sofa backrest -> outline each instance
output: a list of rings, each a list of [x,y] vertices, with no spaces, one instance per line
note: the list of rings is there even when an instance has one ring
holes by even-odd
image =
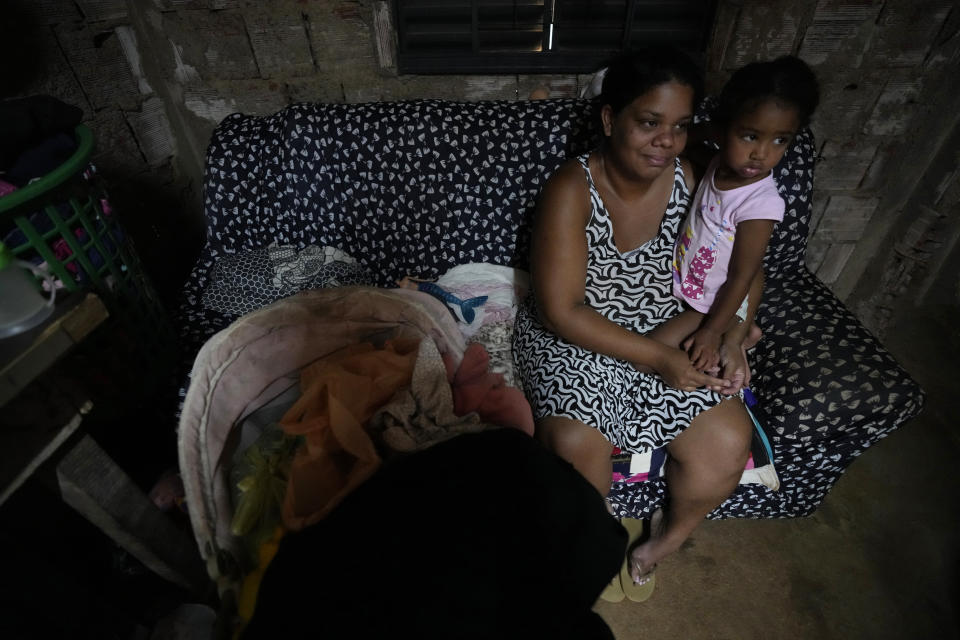
[[[412,101],[357,104],[296,104],[268,117],[230,115],[217,127],[207,154],[205,193],[208,245],[214,255],[264,247],[274,242],[298,246],[327,245],[341,248],[364,264],[385,285],[404,275],[435,277],[454,266],[470,262],[488,262],[526,267],[529,240],[529,224],[538,194],[547,179],[564,160],[595,147],[599,133],[595,104],[585,100],[549,100],[545,101],[485,102]],[[794,200],[772,241],[770,252],[778,264],[803,258],[812,177],[807,181],[805,162],[812,168],[812,138],[809,149],[799,141],[785,158],[778,176],[782,191]]]

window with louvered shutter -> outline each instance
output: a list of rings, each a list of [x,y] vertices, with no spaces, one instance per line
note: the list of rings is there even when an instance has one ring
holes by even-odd
[[[446,73],[584,73],[594,71],[617,52],[634,47],[672,44],[698,57],[705,49],[716,2],[712,0],[393,0],[398,40],[398,72],[403,73],[433,74]]]

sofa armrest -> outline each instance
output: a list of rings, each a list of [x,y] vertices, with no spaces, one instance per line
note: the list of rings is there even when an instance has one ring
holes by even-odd
[[[757,320],[765,335],[755,350],[753,361],[756,373],[752,385],[760,400],[761,414],[779,452],[778,456],[787,459],[798,452],[815,450],[835,458],[836,462],[851,459],[921,410],[924,393],[908,374],[827,287],[802,266],[769,276]]]

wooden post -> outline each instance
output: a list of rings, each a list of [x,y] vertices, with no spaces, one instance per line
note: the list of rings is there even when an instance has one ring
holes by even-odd
[[[208,580],[192,535],[174,525],[97,444],[90,436],[84,436],[57,464],[57,476],[63,500],[114,540],[119,545],[160,576],[197,594],[201,594]]]

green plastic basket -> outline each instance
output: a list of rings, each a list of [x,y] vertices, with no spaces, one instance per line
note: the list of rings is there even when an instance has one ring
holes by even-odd
[[[43,266],[60,281],[67,292],[94,291],[102,298],[113,320],[120,324],[124,333],[142,354],[166,361],[172,356],[174,336],[155,291],[140,264],[134,247],[111,208],[89,161],[94,145],[93,135],[85,125],[78,125],[75,130],[78,147],[69,159],[53,171],[26,186],[0,198],[0,238],[16,257]]]

